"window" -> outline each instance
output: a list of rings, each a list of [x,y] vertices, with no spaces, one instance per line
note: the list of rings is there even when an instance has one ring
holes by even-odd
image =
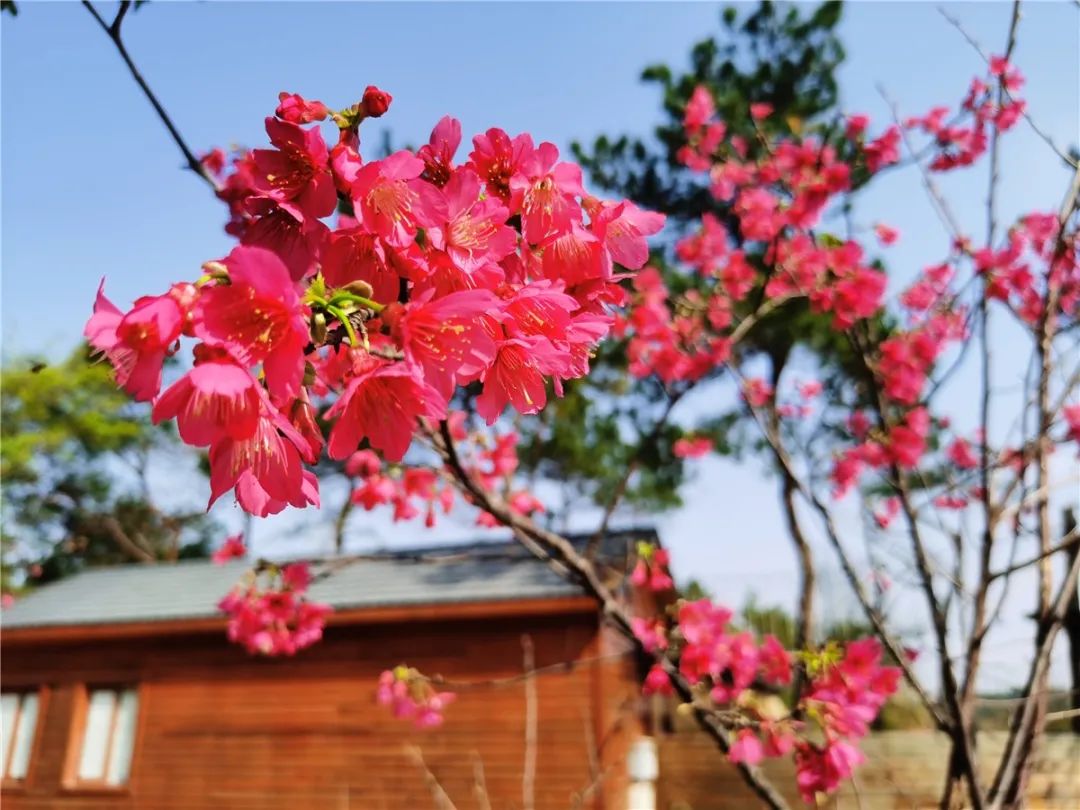
[[[74,773],[75,782],[80,785],[112,787],[124,785],[128,779],[134,746],[138,699],[136,690],[129,688],[96,688],[88,691],[78,756]]]
[[[28,771],[32,747],[35,735],[39,711],[39,697],[37,693],[3,693],[0,697],[0,760],[4,782],[25,780]]]

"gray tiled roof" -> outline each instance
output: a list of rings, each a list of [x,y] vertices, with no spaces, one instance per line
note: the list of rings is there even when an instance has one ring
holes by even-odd
[[[333,560],[312,565],[316,574],[328,565],[336,567],[332,575],[314,583],[309,593],[311,598],[339,609],[562,597],[582,593],[580,587],[563,579],[515,543],[491,542],[365,555],[339,567]],[[250,562],[234,561],[222,565],[200,560],[157,566],[129,565],[89,570],[41,587],[20,599],[0,616],[0,626],[6,628],[156,621],[215,617],[217,602],[250,567]],[[655,536],[651,529],[609,533],[602,554],[608,560],[624,558],[635,540]]]

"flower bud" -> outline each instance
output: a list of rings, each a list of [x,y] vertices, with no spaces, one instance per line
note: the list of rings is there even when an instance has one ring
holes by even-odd
[[[373,288],[369,282],[362,280],[353,280],[340,289],[358,296],[370,299],[373,295]]]
[[[392,99],[392,95],[370,84],[364,91],[361,103],[361,111],[365,117],[376,118],[380,117],[386,113],[390,106]]]
[[[311,340],[317,346],[324,344],[327,336],[327,321],[324,313],[317,312],[312,315],[310,326]]]

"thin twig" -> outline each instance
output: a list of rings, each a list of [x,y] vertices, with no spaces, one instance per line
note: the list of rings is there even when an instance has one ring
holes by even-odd
[[[587,592],[598,601],[602,615],[606,617],[614,628],[630,642],[638,653],[651,658],[662,668],[679,698],[689,705],[697,723],[714,741],[724,754],[730,750],[731,742],[725,719],[720,712],[703,706],[696,701],[692,687],[673,662],[664,655],[656,655],[647,651],[633,632],[630,615],[601,578],[592,563],[574,548],[566,538],[539,526],[530,518],[517,514],[503,501],[480,484],[461,463],[447,423],[442,421],[437,432],[429,430],[429,438],[455,478],[458,486],[473,502],[503,525],[511,529],[518,540],[537,556],[559,570],[568,571],[571,579],[580,583]],[[765,804],[774,810],[785,810],[789,805],[758,767],[740,761],[736,767],[744,781]]]
[[[473,790],[478,806],[479,810],[492,810],[489,796],[486,785],[486,781],[483,762],[478,752],[474,751],[472,753],[473,760],[474,786]]]
[[[420,748],[416,746],[405,746],[405,753],[421,772],[425,783],[431,795],[437,810],[458,810],[436,777],[426,765]]]
[[[112,25],[106,23],[89,0],[82,0],[82,4],[91,14],[100,27],[113,43],[133,78],[139,86],[184,156],[188,168],[208,184],[215,192],[220,191],[220,185],[202,162],[198,159],[190,148],[167,112],[144,78],[128,52],[121,36],[121,24],[130,4],[124,1]]]

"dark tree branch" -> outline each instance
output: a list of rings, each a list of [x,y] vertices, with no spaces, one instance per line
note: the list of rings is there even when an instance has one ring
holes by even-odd
[[[638,652],[660,664],[680,699],[691,706],[696,721],[725,754],[730,750],[731,740],[722,718],[715,712],[696,701],[691,685],[670,659],[662,655],[658,657],[646,652],[640,641],[633,632],[629,614],[598,574],[594,565],[565,538],[539,526],[529,518],[516,514],[501,498],[482,487],[464,467],[457,453],[448,425],[444,420],[437,431],[429,430],[429,437],[461,489],[474,503],[512,531],[517,539],[539,558],[557,566],[556,570],[581,584],[600,605],[602,613],[620,633],[630,641]],[[770,783],[758,767],[741,762],[736,765],[744,781],[767,806],[776,810],[785,810],[788,806],[784,798]]]
[[[111,25],[104,20],[89,0],[82,0],[82,4],[91,14],[100,27],[113,43],[133,78],[139,86],[182,153],[188,168],[209,185],[216,192],[220,190],[218,182],[191,150],[167,112],[144,78],[128,52],[121,36],[121,25],[131,2],[123,2],[116,17]]]

